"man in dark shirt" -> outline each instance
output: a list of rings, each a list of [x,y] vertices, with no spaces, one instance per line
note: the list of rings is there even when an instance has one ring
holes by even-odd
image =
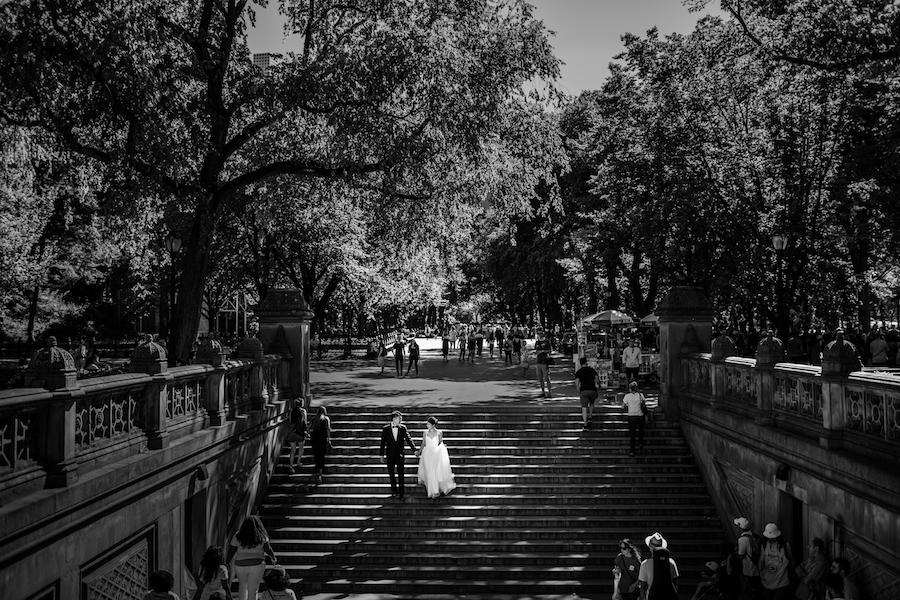
[[[580,367],[575,373],[575,380],[576,388],[579,392],[583,419],[583,430],[587,430],[591,424],[593,408],[598,396],[598,390],[599,376],[596,370],[586,364],[588,360],[584,357],[580,357],[579,362]]]

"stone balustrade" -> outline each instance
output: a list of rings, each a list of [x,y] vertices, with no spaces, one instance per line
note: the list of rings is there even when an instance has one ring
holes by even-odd
[[[247,359],[225,360],[198,353],[198,360],[210,363],[166,368],[164,349],[150,342],[135,350],[131,368],[147,372],[101,377],[81,381],[63,380],[43,361],[40,382],[52,381],[55,376],[60,384],[53,389],[33,388],[0,391],[0,498],[12,492],[17,494],[47,487],[65,487],[75,480],[82,469],[123,459],[135,454],[164,448],[172,442],[206,427],[217,426],[277,401],[282,392],[288,392],[290,355],[258,355]],[[65,350],[53,347],[53,353],[61,357],[58,370],[66,370]]]
[[[829,371],[827,361],[824,367],[729,356],[716,358],[714,353],[691,353],[682,356],[682,383],[681,398],[701,399],[735,413],[753,417],[757,422],[818,440],[823,448],[840,448],[866,455],[875,454],[883,457],[888,452],[896,455],[900,449],[900,373],[893,371]]]

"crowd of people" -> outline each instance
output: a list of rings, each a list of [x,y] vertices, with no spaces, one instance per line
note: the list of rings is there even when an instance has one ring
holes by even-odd
[[[895,325],[874,325],[867,333],[852,325],[842,330],[845,340],[851,342],[856,349],[863,364],[874,367],[900,367],[900,331]],[[803,364],[821,365],[823,352],[828,344],[836,339],[838,329],[826,329],[819,326],[803,330],[796,329],[783,341],[787,362]],[[764,332],[720,325],[716,331],[731,338],[739,356],[753,357],[760,342],[765,336]]]
[[[799,561],[776,523],[768,523],[760,534],[753,532],[751,521],[744,516],[733,520],[738,532],[737,542],[723,541],[721,555],[703,565],[700,581],[690,600],[862,600],[859,588],[851,576],[850,562],[844,557],[828,558],[824,541],[816,536],[810,541],[806,558]],[[664,537],[657,532],[646,537],[645,542],[651,556],[642,560],[640,551],[627,538],[619,541],[619,552],[613,561],[613,600],[677,600],[680,574],[676,561],[671,555]]]

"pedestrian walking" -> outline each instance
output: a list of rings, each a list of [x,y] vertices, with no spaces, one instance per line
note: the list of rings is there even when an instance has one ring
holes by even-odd
[[[470,363],[474,363],[474,359],[477,351],[477,339],[476,334],[473,327],[469,332],[467,339],[467,348],[468,358]]]
[[[314,457],[314,480],[317,484],[322,482],[325,469],[325,456],[332,447],[331,436],[332,432],[330,419],[327,415],[327,410],[325,406],[319,406],[317,409],[317,415],[311,429],[311,444]]]
[[[392,347],[394,355],[395,368],[397,377],[403,377],[403,368],[405,344],[402,339],[401,334],[397,334],[396,339]]]
[[[677,565],[671,557],[667,548],[667,541],[657,532],[644,539],[651,552],[651,557],[643,561],[640,568],[639,579],[642,595],[647,600],[678,600],[677,585],[677,580],[679,576]]]
[[[587,430],[590,426],[592,421],[592,414],[599,392],[599,375],[597,371],[590,366],[588,366],[586,357],[579,357],[579,363],[580,367],[574,374],[576,388],[579,394],[583,421],[583,430]]]
[[[216,597],[230,599],[231,595],[229,586],[230,578],[222,548],[218,546],[210,546],[205,551],[200,562],[200,569],[196,579],[199,587],[192,600],[209,600]]]
[[[774,523],[768,523],[763,532],[765,542],[761,550],[761,554],[758,566],[760,574],[763,600],[789,600],[791,596],[790,591],[790,569],[793,561],[790,546],[783,538],[780,528]]]
[[[267,561],[273,564],[277,562],[266,529],[257,515],[250,515],[245,519],[236,534],[232,537],[229,547],[226,562],[234,566],[231,570],[233,577],[238,580],[239,586],[237,600],[256,600],[258,593],[259,586],[262,581]]]
[[[457,328],[451,326],[449,329],[448,336],[449,350],[456,350],[456,345],[458,334]]]
[[[626,382],[638,381],[641,357],[641,352],[639,340],[635,339],[630,344],[622,350],[622,361],[626,375]]]
[[[645,416],[646,406],[644,396],[638,392],[638,386],[637,382],[631,382],[629,393],[624,396],[623,401],[623,406],[627,411],[627,419],[629,432],[630,456],[635,456],[636,450],[636,440],[638,443],[638,449],[642,451],[644,447],[644,438]]]
[[[512,353],[515,358],[517,365],[521,364],[521,360],[522,344],[523,339],[520,335],[518,331],[513,335],[512,342]]]
[[[512,340],[508,338],[503,341],[503,346],[504,364],[512,364]]]
[[[437,428],[438,420],[432,416],[427,419],[419,452],[418,483],[425,486],[427,496],[433,499],[450,492],[456,488],[455,478],[451,467],[448,450],[443,441],[443,432]]]
[[[408,365],[406,371],[406,375],[408,376],[411,368],[415,366],[415,375],[418,376],[418,364],[420,352],[419,346],[414,338],[410,338],[408,350],[409,356]]]
[[[760,577],[758,565],[763,542],[760,536],[751,531],[751,521],[745,517],[736,517],[733,522],[740,530],[737,542],[737,554],[741,564],[741,595],[748,600],[754,600],[760,596]]]
[[[495,334],[495,328],[490,327],[487,335],[487,339],[490,357],[493,358],[494,356],[494,348],[496,339]]]
[[[402,414],[398,411],[392,411],[391,416],[391,423],[382,428],[379,454],[382,461],[387,464],[392,497],[398,497],[401,502],[405,501],[405,488],[404,484],[405,464],[405,449],[407,445],[418,458],[419,453],[414,444],[405,425],[402,424]]]
[[[467,338],[466,330],[462,329],[459,333],[459,362],[466,362]]]
[[[476,350],[478,358],[482,357],[485,334],[483,327],[479,325],[475,334],[476,340]]]
[[[290,444],[288,472],[293,475],[295,471],[295,466],[300,467],[306,441],[309,439],[309,435],[307,417],[307,411],[301,405],[302,399],[297,399],[293,407],[289,419],[289,428],[285,441]]]
[[[546,337],[543,329],[537,330],[537,337],[534,350],[535,358],[536,374],[541,387],[542,397],[551,398],[552,396],[550,370],[552,363],[552,357],[551,353],[552,349],[550,341]]]
[[[614,578],[614,585],[613,600],[639,600],[640,589],[638,580],[641,564],[640,552],[632,545],[629,539],[625,538],[619,542],[619,554],[615,557],[613,570]]]
[[[388,351],[385,345],[383,340],[379,340],[378,344],[377,355],[377,363],[380,368],[380,375],[383,376],[387,358]]]
[[[442,354],[443,362],[446,363],[448,362],[448,358],[450,346],[449,339],[449,333],[445,331],[442,337]]]

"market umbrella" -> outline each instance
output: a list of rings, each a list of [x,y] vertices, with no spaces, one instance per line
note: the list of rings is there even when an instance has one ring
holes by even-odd
[[[652,313],[644,317],[640,320],[641,325],[655,325],[659,322],[659,317]]]
[[[601,312],[590,315],[582,319],[582,323],[587,324],[612,327],[622,325],[634,325],[634,319],[626,313],[615,310],[606,310]]]

